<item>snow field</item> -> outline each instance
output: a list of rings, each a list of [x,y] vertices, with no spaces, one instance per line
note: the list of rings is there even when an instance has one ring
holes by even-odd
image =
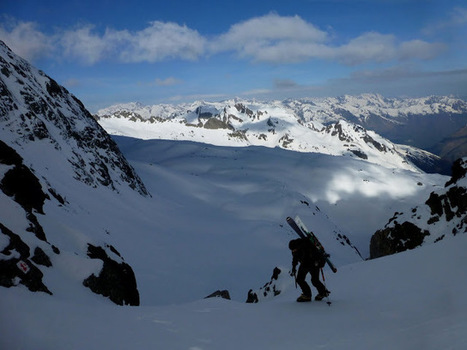
[[[325,302],[297,303],[293,300],[300,293],[292,288],[272,300],[256,304],[248,304],[216,298],[163,306],[118,307],[109,303],[93,303],[82,305],[41,294],[33,294],[20,287],[16,289],[0,289],[3,311],[0,316],[4,332],[0,344],[4,349],[146,349],[150,348],[185,349],[280,349],[291,347],[298,349],[320,348],[325,349],[463,349],[467,343],[467,321],[466,280],[462,278],[467,260],[467,236],[459,236],[449,240],[392,256],[343,266],[336,274],[326,273],[328,287],[332,290],[330,307]]]

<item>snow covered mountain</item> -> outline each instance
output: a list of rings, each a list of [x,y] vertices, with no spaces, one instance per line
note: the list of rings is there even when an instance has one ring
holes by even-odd
[[[54,294],[53,283],[46,283],[48,271],[66,270],[71,257],[89,267],[75,283],[84,284],[95,292],[107,296],[117,303],[139,304],[139,297],[133,272],[114,247],[90,232],[73,232],[71,226],[62,219],[76,210],[76,192],[88,193],[100,190],[113,193],[118,199],[118,193],[130,190],[140,196],[149,196],[145,186],[121,153],[115,143],[96,122],[80,101],[53,80],[10,51],[4,43],[0,42],[0,155],[1,247],[0,264],[2,272],[0,285],[9,287],[22,283],[33,291],[41,291]],[[128,281],[128,291],[117,286],[123,281]],[[116,288],[112,295],[107,288]],[[107,285],[103,280],[113,278]],[[88,201],[93,201],[94,197],[90,196]],[[87,203],[81,202],[78,207]]]
[[[362,95],[357,97],[345,96],[341,98],[313,99],[264,102],[239,100],[239,99],[220,102],[197,102],[190,104],[144,106],[138,103],[114,106],[98,111],[96,118],[99,122],[110,134],[130,136],[145,139],[158,139],[189,140],[227,146],[238,146],[259,145],[269,147],[279,147],[302,152],[315,152],[334,155],[344,155],[361,158],[371,162],[391,167],[401,167],[414,170],[413,164],[426,171],[433,172],[443,171],[443,164],[440,159],[432,154],[413,147],[395,144],[372,130],[391,136],[392,130],[398,135],[401,128],[410,128],[411,138],[424,137],[434,142],[432,122],[441,123],[444,129],[436,127],[436,141],[445,129],[450,131],[467,122],[467,102],[446,97],[405,100],[385,99],[378,95]],[[407,139],[393,137],[399,141],[404,141],[408,144],[415,143]],[[422,127],[430,119],[431,126]]]
[[[445,96],[432,96],[420,98],[388,98],[375,94],[364,94],[356,96],[345,96],[334,98],[294,100],[283,102],[292,108],[305,119],[318,119],[324,124],[332,123],[342,118],[360,125],[367,129],[374,131],[396,143],[411,145],[422,149],[431,150],[435,144],[467,124],[467,102],[456,98]]]

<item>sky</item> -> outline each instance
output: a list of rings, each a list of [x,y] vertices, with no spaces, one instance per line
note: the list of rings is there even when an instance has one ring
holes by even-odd
[[[0,38],[14,51],[61,84],[82,101],[91,112],[117,103],[138,102],[149,104],[191,102],[197,100],[217,101],[237,97],[264,100],[309,97],[336,96],[345,94],[378,93],[389,97],[404,96],[449,95],[467,99],[467,5],[464,0],[292,0],[220,1],[216,0],[126,1],[2,0],[0,4]]]

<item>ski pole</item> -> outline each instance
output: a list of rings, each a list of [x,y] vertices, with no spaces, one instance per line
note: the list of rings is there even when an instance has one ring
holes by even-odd
[[[331,305],[331,301],[330,301],[327,288],[325,280],[325,277],[324,273],[323,268],[321,268],[322,278],[323,278],[323,282],[326,292],[326,297],[327,303],[329,307]]]

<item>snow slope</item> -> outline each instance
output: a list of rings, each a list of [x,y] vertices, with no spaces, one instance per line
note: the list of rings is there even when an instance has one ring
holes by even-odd
[[[248,304],[216,298],[175,305],[134,307],[119,307],[98,303],[78,304],[40,294],[32,294],[24,290],[0,289],[2,303],[0,347],[4,349],[144,349],[286,349],[379,349],[445,349],[462,350],[467,346],[467,281],[462,277],[467,259],[467,235],[457,237],[415,250],[379,259],[343,266],[336,275],[327,274],[327,285],[332,290],[330,307],[323,302],[300,304],[293,302],[298,292],[292,287],[271,301],[257,304]]]
[[[249,289],[259,288],[269,277],[275,266],[289,268],[291,262],[286,243],[296,236],[284,221],[286,216],[300,215],[304,222],[319,236],[338,268],[362,260],[353,248],[345,243],[345,235],[366,259],[369,254],[369,241],[372,234],[385,224],[394,211],[411,208],[427,198],[431,191],[446,182],[447,177],[385,168],[356,159],[257,147],[225,148],[189,142],[116,138],[118,145],[139,175],[153,197],[143,197],[131,190],[116,192],[70,182],[66,197],[69,204],[61,207],[47,201],[43,209],[47,215],[37,217],[48,236],[65,253],[55,257],[53,261],[60,269],[44,269],[44,278],[57,299],[79,299],[88,292],[80,283],[80,277],[89,271],[85,264],[75,265],[76,258],[73,254],[91,237],[96,242],[104,241],[116,247],[135,273],[142,305],[159,305],[195,301],[218,289],[228,289],[235,301],[245,301]],[[14,214],[11,220],[21,222],[19,214]],[[90,300],[102,297],[91,295]]]

